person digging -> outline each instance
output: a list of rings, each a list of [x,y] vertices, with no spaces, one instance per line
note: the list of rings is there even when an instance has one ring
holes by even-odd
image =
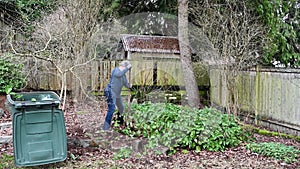
[[[122,61],[119,65],[119,67],[114,68],[111,75],[109,84],[108,84],[104,90],[105,97],[108,104],[108,109],[103,126],[103,130],[109,130],[110,128],[116,105],[118,110],[117,116],[118,115],[117,119],[121,125],[125,124],[124,123],[123,113],[124,111],[124,107],[122,102],[121,93],[123,86],[127,87],[129,89],[131,88],[131,84],[129,84],[126,76],[126,72],[130,70],[132,66],[129,61]]]

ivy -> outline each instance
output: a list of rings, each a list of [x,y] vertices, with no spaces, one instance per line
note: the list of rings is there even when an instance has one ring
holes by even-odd
[[[300,6],[298,0],[288,0],[290,1],[282,0],[276,0],[272,1],[266,0],[257,1],[257,12],[261,17],[263,21],[269,28],[268,33],[269,40],[265,53],[264,61],[269,64],[275,61],[285,65],[285,66],[298,67],[300,66],[300,48],[299,44],[300,40],[300,28],[299,24],[300,14]]]
[[[47,13],[52,11],[55,9],[57,2],[56,0],[17,0],[16,3],[17,8],[18,8],[22,15],[23,19],[27,20],[28,21],[32,21],[41,18],[43,13]]]
[[[25,77],[23,73],[22,72],[22,64],[17,63],[13,58],[13,56],[9,54],[7,54],[5,55],[0,57],[0,91],[1,93],[9,91],[18,89],[24,86],[25,82]]]
[[[27,37],[31,35],[30,34],[35,28],[33,22],[37,20],[40,20],[44,15],[45,14],[53,12],[57,7],[58,5],[58,1],[56,0],[16,0],[16,2],[15,2],[18,13],[19,13],[23,23],[23,28]]]

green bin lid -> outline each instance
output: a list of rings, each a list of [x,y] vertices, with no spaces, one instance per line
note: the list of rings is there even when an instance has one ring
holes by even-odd
[[[7,99],[10,104],[16,108],[18,108],[30,106],[49,105],[50,104],[58,105],[60,104],[60,100],[58,95],[54,92],[50,91],[46,91],[44,92],[22,92],[11,95],[13,94],[11,94],[7,96]]]
[[[64,114],[62,110],[58,108],[59,98],[54,92],[29,92],[27,93],[19,93],[16,95],[10,95],[8,101],[14,108],[14,112],[12,116],[13,120],[13,134],[14,156],[15,164],[18,166],[31,166],[42,165],[66,160],[67,154],[67,143],[65,122],[64,118]]]

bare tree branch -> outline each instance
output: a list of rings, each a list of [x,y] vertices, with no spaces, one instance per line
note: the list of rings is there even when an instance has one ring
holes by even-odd
[[[239,106],[237,103],[238,99],[238,89],[234,88],[234,84],[238,83],[237,72],[241,70],[246,70],[258,64],[264,45],[266,32],[264,26],[260,23],[259,18],[255,17],[251,8],[248,8],[244,1],[225,1],[222,3],[218,3],[215,1],[202,0],[202,1],[192,3],[190,6],[190,13],[195,24],[201,27],[219,53],[219,58],[208,58],[209,63],[213,63],[215,65],[219,65],[220,69],[224,69],[222,76],[225,77],[225,82],[228,89],[231,93],[227,98],[228,104],[227,111],[237,113]]]

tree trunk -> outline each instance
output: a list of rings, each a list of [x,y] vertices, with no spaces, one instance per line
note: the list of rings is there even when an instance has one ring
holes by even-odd
[[[199,108],[201,104],[200,105],[200,100],[198,87],[196,82],[195,77],[193,70],[191,58],[191,50],[189,46],[188,15],[188,0],[178,0],[178,36],[180,51],[180,56],[183,70],[185,86],[188,98],[188,103],[190,107],[194,107]]]

